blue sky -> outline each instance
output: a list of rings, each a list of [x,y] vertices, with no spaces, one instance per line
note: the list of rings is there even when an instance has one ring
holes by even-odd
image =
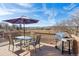
[[[29,26],[27,27],[32,26],[34,27],[37,26],[43,27],[41,26],[49,26],[56,25],[58,23],[69,19],[71,16],[73,14],[77,11],[79,10],[79,4],[75,3],[77,4],[73,3],[0,3],[0,22],[2,22],[4,20],[15,18],[23,16],[26,16],[27,18],[31,18],[39,20],[39,22],[35,24],[29,24],[25,26]]]

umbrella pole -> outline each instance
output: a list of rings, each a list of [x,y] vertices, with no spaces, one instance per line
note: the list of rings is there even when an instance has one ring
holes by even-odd
[[[25,38],[25,22],[24,24],[24,40]],[[25,45],[25,39],[24,41],[24,47]]]
[[[20,31],[22,27],[20,23]]]
[[[25,36],[25,23],[24,25],[24,38]]]

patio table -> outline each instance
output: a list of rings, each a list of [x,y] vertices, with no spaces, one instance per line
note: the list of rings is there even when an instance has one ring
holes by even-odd
[[[22,50],[22,42],[23,40],[25,45],[25,41],[28,41],[26,40],[31,41],[32,39],[32,37],[30,36],[18,36],[14,38],[17,40],[20,40],[20,45],[21,45],[20,49]]]
[[[32,37],[30,36],[18,36],[14,38],[17,38],[15,39],[22,40],[32,40]]]

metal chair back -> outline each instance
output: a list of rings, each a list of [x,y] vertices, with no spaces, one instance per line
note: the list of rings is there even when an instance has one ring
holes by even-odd
[[[38,44],[40,44],[41,35],[37,35],[35,45]]]

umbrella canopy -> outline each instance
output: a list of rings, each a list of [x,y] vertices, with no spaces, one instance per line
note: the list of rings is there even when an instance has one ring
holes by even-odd
[[[37,23],[39,21],[37,20],[24,18],[16,18],[16,19],[4,20],[4,21],[14,24],[28,24]]]
[[[14,24],[24,24],[24,37],[25,35],[25,24],[31,24],[39,22],[37,21],[39,20],[30,19],[22,17],[18,18],[8,20],[4,20],[4,21]]]

